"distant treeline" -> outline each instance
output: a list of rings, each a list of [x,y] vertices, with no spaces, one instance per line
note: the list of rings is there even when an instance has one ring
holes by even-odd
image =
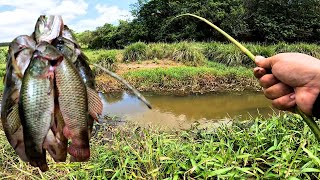
[[[4,47],[9,46],[10,42],[1,42],[0,45],[0,47]]]
[[[191,13],[199,15],[209,20],[223,29],[239,40],[246,42],[261,42],[265,43],[286,42],[301,42],[316,43],[320,42],[320,0],[138,0],[138,2],[132,6],[131,12],[134,17],[133,21],[120,21],[119,25],[106,24],[93,31],[86,31],[78,34],[78,38],[81,44],[86,45],[90,48],[122,48],[131,43],[140,41],[147,42],[175,42],[183,40],[202,41],[227,41],[223,37],[205,23],[191,17],[184,17],[173,19],[173,17],[183,13]]]

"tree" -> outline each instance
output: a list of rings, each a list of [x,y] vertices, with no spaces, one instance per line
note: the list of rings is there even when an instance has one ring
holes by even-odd
[[[320,30],[320,0],[245,0],[246,8],[248,16],[250,16],[248,23],[251,27],[252,35],[255,36],[253,40],[260,41],[269,42],[286,41],[290,42],[297,41],[302,41],[315,42],[320,40],[319,34]]]
[[[83,46],[87,47],[91,42],[93,38],[92,31],[86,30],[86,31],[79,33],[76,34],[77,41],[79,42],[81,46]]]
[[[93,38],[90,42],[88,47],[97,49],[98,48],[107,48],[105,49],[113,48],[116,46],[114,41],[111,40],[113,40],[113,36],[116,31],[117,27],[116,27],[111,24],[106,23],[101,27],[96,28],[96,30],[92,32],[92,36]]]

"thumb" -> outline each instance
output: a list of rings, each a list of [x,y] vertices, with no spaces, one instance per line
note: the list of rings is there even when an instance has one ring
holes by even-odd
[[[308,115],[312,115],[313,114],[312,111],[314,107],[315,102],[319,94],[319,89],[315,88],[305,87],[298,87],[300,88],[296,88],[296,103],[301,110]],[[318,111],[317,114],[319,114]]]
[[[255,62],[257,66],[267,69],[271,69],[273,64],[274,64],[273,57],[266,58],[262,56],[256,56],[255,58]]]

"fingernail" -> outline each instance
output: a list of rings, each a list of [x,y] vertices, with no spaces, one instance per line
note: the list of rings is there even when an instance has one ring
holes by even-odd
[[[294,93],[290,95],[289,98],[291,99],[295,99],[295,93]]]
[[[260,62],[261,60],[266,59],[262,56],[256,56],[255,59],[256,62]]]

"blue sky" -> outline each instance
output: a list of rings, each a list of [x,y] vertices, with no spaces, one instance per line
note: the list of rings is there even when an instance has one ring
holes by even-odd
[[[131,20],[132,18],[130,11],[130,5],[136,3],[138,0],[43,0],[39,1],[31,0],[0,0],[0,42],[8,42],[13,40],[16,36],[24,34],[31,34],[35,25],[37,19],[40,15],[44,14],[61,15],[65,23],[70,27],[77,32],[81,32],[85,30],[94,30],[96,27],[101,26],[106,23],[117,24],[120,19],[125,20]]]

